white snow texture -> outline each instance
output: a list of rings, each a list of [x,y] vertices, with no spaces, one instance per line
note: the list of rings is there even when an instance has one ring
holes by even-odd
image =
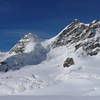
[[[68,29],[68,25],[65,29],[60,32],[57,36],[52,38],[53,39],[43,40],[39,39],[38,37],[30,33],[26,35],[8,52],[4,53],[0,52],[0,62],[5,62],[6,64],[0,66],[0,95],[33,95],[37,96],[50,95],[56,95],[77,96],[100,96],[100,53],[96,53],[98,54],[92,56],[88,55],[87,54],[83,49],[81,46],[76,52],[75,49],[75,45],[81,41],[83,43],[87,41],[92,38],[89,38],[79,41],[75,44],[63,45],[58,47],[58,46],[53,48],[52,45],[54,42],[58,37],[64,30]],[[64,62],[68,57],[72,57],[74,60],[75,64],[69,67],[63,67]],[[91,39],[95,39],[99,37],[100,37],[100,28],[96,28],[95,33],[96,35]],[[89,27],[89,23],[88,25],[83,23],[77,23],[79,24],[74,27],[74,30],[77,26],[79,28],[83,24],[87,27]],[[100,24],[100,22],[93,21],[92,24],[96,23]],[[7,72],[4,72],[6,68],[7,68]],[[70,36],[69,39],[71,38]]]

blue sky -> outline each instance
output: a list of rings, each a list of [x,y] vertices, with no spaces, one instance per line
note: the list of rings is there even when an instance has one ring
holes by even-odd
[[[54,36],[60,32],[65,26],[69,24],[76,18],[80,20],[81,22],[88,23],[95,19],[100,19],[100,0],[0,0],[0,50],[6,51],[10,49],[23,35],[29,32],[31,32],[37,35],[41,38],[50,38]]]

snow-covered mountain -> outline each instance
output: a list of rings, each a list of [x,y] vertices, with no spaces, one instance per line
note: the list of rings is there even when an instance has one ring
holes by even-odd
[[[30,33],[26,35],[20,40],[18,42],[11,50],[6,53],[4,53],[0,54],[0,95],[6,95],[4,94],[14,95],[18,94],[25,95],[78,95],[76,96],[83,95],[81,96],[90,95],[100,95],[100,85],[99,87],[100,81],[100,59],[100,27],[100,21],[96,20],[95,20],[89,24],[86,24],[82,23],[77,19],[75,19],[71,24],[66,27],[56,36],[50,39],[46,40],[42,40],[38,38],[38,37]]]
[[[20,54],[25,53],[32,52],[36,45],[38,46],[39,45],[41,41],[37,36],[32,34],[33,33],[30,33],[26,35],[20,40],[18,42],[9,52],[10,54],[15,53],[16,54]]]
[[[95,20],[91,23],[87,25],[87,24],[82,23],[81,24],[79,20],[75,19],[72,23],[63,30],[56,38],[53,44],[54,49],[56,47],[57,47],[61,46],[66,45],[66,46],[73,45],[75,46],[75,50],[79,49],[81,46],[83,50],[86,51],[87,54],[93,56],[91,55],[96,55],[100,50],[100,41],[99,43],[100,39],[100,21],[96,20]]]
[[[18,42],[8,53],[9,56],[7,56],[9,57],[0,63],[4,63],[0,65],[3,67],[0,67],[1,72],[2,71],[15,70],[27,65],[35,65],[40,63],[44,60],[46,59],[46,52],[47,52],[45,48],[42,46],[41,41],[38,37],[30,33],[26,35],[20,40]]]

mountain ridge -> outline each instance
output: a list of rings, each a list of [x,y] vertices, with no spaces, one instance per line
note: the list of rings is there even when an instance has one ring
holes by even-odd
[[[49,95],[58,95],[81,96],[100,95],[100,64],[100,22],[96,20],[95,20],[89,24],[85,24],[80,22],[79,20],[75,19],[71,24],[66,27],[56,36],[48,40],[42,40],[38,38],[38,37],[31,34],[25,35],[8,53],[4,54],[0,54],[0,95],[13,95],[11,94],[18,95]]]
[[[39,61],[42,61],[42,58],[44,60],[46,59],[47,53],[52,49],[57,48],[61,46],[66,46],[66,48],[69,47],[72,45],[73,50],[76,52],[80,47],[87,55],[93,56],[93,55],[97,55],[100,52],[100,35],[99,35],[99,31],[100,31],[100,23],[99,20],[95,20],[91,22],[90,24],[87,25],[87,24],[82,23],[78,19],[76,19],[71,24],[66,27],[58,35],[48,40],[41,41],[41,39],[35,35],[31,33],[26,34],[25,36],[18,41],[18,43],[16,45],[15,44],[13,48],[11,48],[11,50],[8,52],[8,55],[13,55],[10,57],[10,56],[8,56],[8,59],[3,62],[7,62],[5,63],[7,68],[8,66],[13,66],[8,64],[6,64],[6,63],[8,63],[8,62],[12,62],[12,61],[15,62],[15,63],[12,64],[17,66],[17,65],[20,65],[22,63],[22,64],[25,64],[23,63],[23,60],[25,60],[28,57],[29,59],[31,59],[31,62],[30,61],[28,62],[28,61],[24,61],[27,62],[27,64],[35,64],[35,62],[34,61],[36,61],[38,65],[38,59]],[[22,59],[24,59],[20,62],[21,59],[21,56],[22,56]],[[32,63],[32,58],[34,63]],[[3,70],[3,68],[1,67],[1,70]],[[27,55],[24,57],[23,55]],[[20,59],[20,60],[18,60],[18,61],[16,59]],[[39,60],[39,58],[41,59],[41,60]],[[17,61],[17,64],[16,64],[16,61]],[[13,60],[15,59],[16,61]],[[39,56],[41,56],[40,58]],[[9,58],[11,58],[10,60]],[[36,58],[33,57],[36,57]],[[13,67],[12,68],[10,67],[12,69]]]

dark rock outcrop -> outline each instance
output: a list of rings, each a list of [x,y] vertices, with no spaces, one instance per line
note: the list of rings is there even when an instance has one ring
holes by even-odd
[[[4,65],[8,63],[5,62],[0,62],[0,65]]]
[[[92,55],[97,55],[98,53],[99,51],[100,53],[100,42],[96,40],[92,40],[85,42],[82,47],[83,49],[87,54],[87,55],[94,56]]]
[[[68,46],[73,45],[75,49],[75,51],[78,50],[81,46],[82,48],[86,53],[88,55],[92,56],[98,54],[98,53],[100,50],[100,22],[98,20],[94,20],[94,21],[87,25],[88,24],[81,23],[76,19],[67,27],[57,36],[55,40],[52,44],[53,49],[54,48],[62,46]]]
[[[8,72],[6,71],[8,71],[8,67],[7,62],[0,62],[0,71]]]
[[[64,67],[70,67],[70,66],[75,64],[73,58],[67,58],[64,63],[63,66]]]

